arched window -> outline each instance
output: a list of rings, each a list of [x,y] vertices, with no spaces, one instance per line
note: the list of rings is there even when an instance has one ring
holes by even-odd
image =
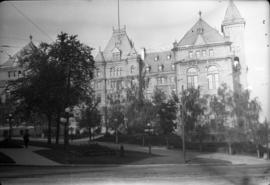
[[[217,89],[219,85],[219,78],[218,69],[214,66],[210,66],[207,71],[208,87],[209,90],[213,89]]]
[[[187,84],[188,88],[194,87],[195,88],[199,87],[198,86],[198,73],[196,68],[189,68],[187,72]]]
[[[135,70],[135,66],[132,65],[130,68],[130,74],[134,74]]]

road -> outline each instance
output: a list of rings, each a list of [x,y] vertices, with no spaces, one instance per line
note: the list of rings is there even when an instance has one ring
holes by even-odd
[[[266,185],[270,184],[270,165],[254,165],[250,166],[244,165],[201,165],[169,164],[164,164],[162,165],[117,165],[75,166],[38,167],[16,166],[4,166],[0,167],[0,177],[2,185],[28,185],[35,184],[50,185],[54,184],[61,185],[76,185],[99,184],[115,184],[119,185],[126,184],[134,184],[138,185],[143,184],[153,184],[157,185],[162,184],[166,184],[203,185]]]

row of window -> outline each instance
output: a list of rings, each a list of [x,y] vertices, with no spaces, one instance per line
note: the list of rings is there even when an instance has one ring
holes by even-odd
[[[159,61],[160,57],[157,55],[156,57],[155,55],[154,61]],[[170,54],[169,55],[168,54],[166,58],[168,59],[166,60],[171,60],[171,58],[172,58]]]
[[[219,85],[219,74],[217,68],[214,66],[210,66],[207,71],[207,75],[208,89],[210,90],[214,89],[218,89]],[[198,87],[198,72],[196,68],[190,68],[187,72],[187,84],[188,88],[193,87]]]
[[[208,87],[209,90],[216,89],[218,89],[219,85],[219,76],[218,69],[214,66],[210,66],[207,71],[207,75]],[[188,88],[193,87],[198,87],[198,71],[196,68],[192,67],[193,68],[189,68],[187,72],[187,84]],[[108,86],[113,89],[115,88],[120,89],[126,87],[127,83],[126,85],[125,81],[117,80],[119,81],[108,81]],[[176,82],[176,78],[173,76],[172,76],[167,79],[166,77],[158,77],[157,80],[157,84],[161,85],[169,83],[174,83]],[[102,87],[102,83],[100,82],[96,82],[95,84],[95,88],[97,89],[101,89]],[[131,80],[129,85],[133,85],[136,83],[134,79],[132,80]],[[151,78],[148,78],[148,80],[147,87],[149,84],[149,80],[150,82]]]
[[[160,65],[158,65],[158,72],[163,72],[164,70],[164,65],[162,64]],[[151,69],[151,66],[149,65],[147,65],[145,69],[147,73],[150,73]],[[171,70],[174,71],[175,69],[175,64],[171,64]]]
[[[15,77],[21,77],[22,73],[21,71],[8,71],[8,78]]]
[[[189,58],[194,58],[194,54],[196,58],[210,56],[214,56],[214,53],[213,49],[209,49],[207,52],[207,50],[203,50],[189,51]]]

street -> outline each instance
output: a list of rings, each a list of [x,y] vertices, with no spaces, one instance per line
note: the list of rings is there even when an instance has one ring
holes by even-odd
[[[270,165],[209,165],[196,165],[174,164],[164,164],[162,165],[120,165],[122,166],[112,165],[74,166],[49,167],[4,166],[0,167],[0,177],[2,185],[40,184],[49,185],[53,184],[62,185],[67,185],[102,184],[183,184],[187,185],[190,184],[195,185],[199,184],[216,185],[234,184],[241,185],[253,184],[268,185],[270,184]]]

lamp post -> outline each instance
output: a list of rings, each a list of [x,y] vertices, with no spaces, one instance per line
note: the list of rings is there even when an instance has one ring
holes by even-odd
[[[148,138],[148,145],[149,155],[151,155],[151,142],[150,141],[151,131],[153,131],[153,129],[151,125],[151,123],[147,123],[147,128],[145,130],[146,134],[147,132],[149,137]]]
[[[7,121],[9,125],[9,132],[8,139],[10,140],[12,137],[12,116],[13,116],[10,112],[8,115]]]
[[[118,132],[117,125],[118,119],[116,118],[114,119],[115,127],[115,143],[118,144]]]
[[[64,126],[64,144],[65,146],[68,145],[69,141],[68,135],[69,137],[68,130],[69,118],[71,110],[68,106],[66,109],[65,107],[66,118]]]

